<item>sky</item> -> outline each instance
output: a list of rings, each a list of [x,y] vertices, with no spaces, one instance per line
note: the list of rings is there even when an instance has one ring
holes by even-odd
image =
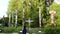
[[[53,2],[57,2],[55,3],[60,4],[60,0],[56,0]]]
[[[4,17],[3,16],[7,17],[6,11],[7,13],[8,4],[9,0],[0,0],[0,18]]]

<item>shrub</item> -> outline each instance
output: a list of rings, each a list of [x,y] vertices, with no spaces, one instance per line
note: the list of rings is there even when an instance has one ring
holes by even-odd
[[[56,27],[52,28],[53,27],[46,27],[48,28],[44,28],[44,34],[60,34],[60,27]]]
[[[23,29],[19,27],[16,28],[14,27],[3,27],[5,28],[0,27],[0,30],[2,30],[1,33],[10,33],[17,32],[21,32],[19,31]]]

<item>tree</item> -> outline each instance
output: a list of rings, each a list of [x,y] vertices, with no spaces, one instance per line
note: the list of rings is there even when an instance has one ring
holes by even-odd
[[[7,12],[8,16],[11,15],[12,16],[11,12],[12,13],[13,10],[15,12],[17,9],[18,13],[18,23],[21,23],[21,20],[25,19],[23,20],[25,20],[30,18],[34,20],[35,21],[37,22],[34,22],[36,26],[36,23],[39,27],[39,22],[38,24],[39,20],[39,6],[41,10],[41,18],[42,16],[41,21],[43,25],[43,19],[47,21],[48,17],[47,19],[48,15],[49,17],[48,12],[46,8],[45,0],[10,0],[8,7],[8,11]],[[23,8],[24,10],[24,19],[23,16]],[[14,15],[15,17],[15,14]],[[10,18],[11,20],[11,17]]]
[[[8,17],[4,17],[4,24],[3,22],[4,26],[8,26]],[[0,24],[2,24],[2,22],[3,18],[0,19]]]
[[[60,4],[54,3],[50,6],[50,10],[55,10],[56,12],[55,16],[54,14],[55,18],[54,16],[55,20],[55,25],[56,23],[59,27],[60,25]]]
[[[38,17],[37,7],[36,6],[36,1],[34,0],[32,1],[28,0],[30,1],[24,0],[17,0],[19,1],[15,0],[11,0],[9,3],[8,12],[7,12],[9,16],[12,12],[13,11],[18,10],[18,21],[22,20],[23,18],[22,19],[23,14],[22,10],[23,12],[23,7],[25,9],[25,13],[24,11],[25,17],[24,15],[25,19],[28,19],[30,16],[31,19],[35,19],[37,14]],[[22,2],[23,2],[23,3],[22,4]],[[34,3],[33,4],[33,2],[34,2]],[[30,6],[30,4],[31,4],[31,5]],[[17,8],[17,9],[16,10],[16,8]]]

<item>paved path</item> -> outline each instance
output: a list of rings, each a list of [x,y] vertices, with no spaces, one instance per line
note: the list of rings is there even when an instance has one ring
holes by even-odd
[[[0,33],[1,34],[19,34],[17,33]]]

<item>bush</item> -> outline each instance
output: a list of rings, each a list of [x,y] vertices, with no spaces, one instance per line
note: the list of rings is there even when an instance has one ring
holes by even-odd
[[[53,27],[46,27],[48,28],[44,28],[44,34],[60,34],[60,27],[56,27],[52,28]]]
[[[20,30],[23,30],[19,27],[15,28],[16,27],[3,27],[5,28],[0,27],[0,30],[2,30],[1,33],[11,33],[16,32],[20,32]]]

